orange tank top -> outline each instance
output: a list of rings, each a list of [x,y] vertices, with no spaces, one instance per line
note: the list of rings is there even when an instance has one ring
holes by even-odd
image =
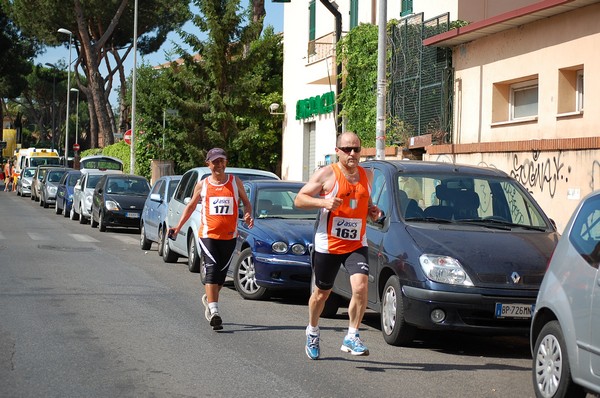
[[[320,209],[315,238],[315,250],[322,253],[339,254],[349,253],[367,245],[366,233],[366,224],[371,188],[365,171],[362,167],[358,166],[359,180],[356,184],[351,184],[343,174],[338,164],[332,164],[335,177],[335,183],[331,191],[320,196],[325,198],[336,197],[343,199],[342,205],[333,212],[325,209]]]
[[[238,201],[238,188],[234,176],[228,175],[227,181],[222,184],[215,184],[210,182],[208,177],[202,181],[201,194],[201,222],[199,228],[199,238],[209,238],[221,240],[229,240],[237,237]]]

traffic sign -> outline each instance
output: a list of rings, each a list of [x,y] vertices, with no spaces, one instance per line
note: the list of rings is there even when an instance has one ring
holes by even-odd
[[[81,146],[77,143],[76,142],[73,146],[73,150],[75,151],[79,151],[80,147]]]
[[[131,138],[132,130],[130,129],[126,131],[123,136],[124,141],[129,145],[131,145]]]

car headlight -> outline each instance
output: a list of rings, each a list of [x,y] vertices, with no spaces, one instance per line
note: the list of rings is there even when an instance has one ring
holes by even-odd
[[[88,208],[91,208],[92,202],[92,198],[91,196],[87,196],[85,199],[86,204]]]
[[[436,282],[455,285],[474,286],[470,278],[464,270],[459,261],[451,257],[428,254],[424,254],[419,257],[420,264],[427,278]]]
[[[287,243],[281,241],[277,241],[272,244],[272,249],[275,253],[282,254],[286,253],[288,251],[288,247]]]
[[[68,200],[72,200],[73,198],[73,194],[68,194]]]
[[[293,244],[291,248],[292,253],[296,255],[301,255],[305,254],[306,250],[305,246],[301,244]]]
[[[119,210],[119,206],[118,203],[112,200],[108,200],[105,202],[105,206],[107,210],[112,211],[117,211]]]
[[[50,187],[48,190],[51,195],[55,195],[57,190],[55,187]]]

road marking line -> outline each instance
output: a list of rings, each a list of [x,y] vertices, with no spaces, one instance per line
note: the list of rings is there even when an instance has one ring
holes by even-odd
[[[32,240],[39,241],[46,240],[50,240],[50,238],[48,235],[39,233],[27,233]]]
[[[98,240],[88,235],[82,234],[68,234],[71,236],[77,241],[82,242],[99,242]]]
[[[134,238],[129,236],[117,235],[110,234],[109,236],[122,242],[130,244],[139,244],[139,240],[138,238]]]

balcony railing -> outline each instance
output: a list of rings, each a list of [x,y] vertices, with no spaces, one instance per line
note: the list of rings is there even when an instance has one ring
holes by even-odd
[[[331,32],[314,40],[308,42],[307,64],[315,63],[327,58],[334,57],[336,53],[335,32]]]

